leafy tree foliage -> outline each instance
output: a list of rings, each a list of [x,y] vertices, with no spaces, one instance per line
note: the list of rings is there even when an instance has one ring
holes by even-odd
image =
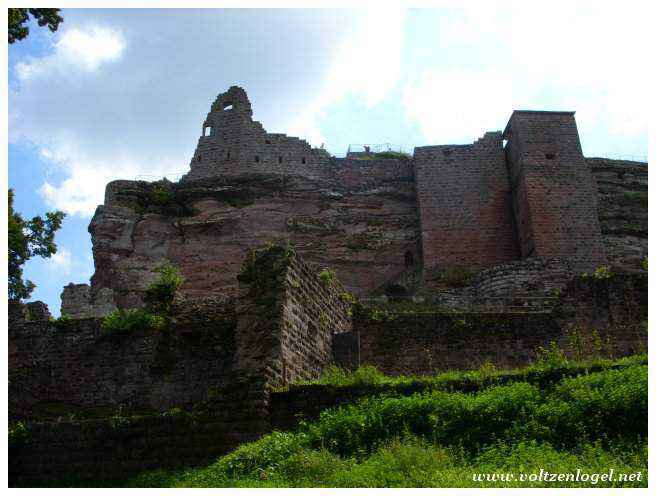
[[[14,191],[9,188],[8,201],[8,287],[9,299],[14,301],[28,298],[35,287],[34,283],[28,280],[23,281],[23,266],[25,262],[34,256],[47,258],[56,253],[57,249],[54,239],[55,233],[61,226],[65,214],[61,211],[47,212],[44,220],[41,216],[37,216],[26,222],[20,214],[16,213],[13,208]]]
[[[47,26],[53,33],[57,30],[63,19],[59,14],[60,9],[17,8],[8,8],[8,41],[10,44],[23,39],[29,35],[29,28],[23,25],[28,22],[30,14],[37,21],[39,26]]]

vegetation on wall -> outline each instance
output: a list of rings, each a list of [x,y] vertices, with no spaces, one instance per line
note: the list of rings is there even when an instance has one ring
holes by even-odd
[[[102,332],[106,335],[121,335],[141,329],[161,330],[167,327],[171,307],[184,280],[180,274],[178,268],[167,262],[154,270],[159,275],[147,289],[144,299],[146,307],[125,310],[117,309],[104,317],[101,326]]]

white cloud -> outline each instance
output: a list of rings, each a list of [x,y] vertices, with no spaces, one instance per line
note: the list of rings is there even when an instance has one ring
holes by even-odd
[[[46,266],[51,270],[57,272],[61,273],[63,275],[68,275],[71,271],[73,261],[72,260],[71,252],[65,248],[59,245],[57,252],[49,258]]]
[[[450,55],[448,65],[422,69],[425,73],[406,87],[404,100],[408,117],[417,122],[427,139],[442,139],[441,132],[457,135],[475,126],[462,121],[461,110],[470,107],[475,119],[484,124],[488,117],[497,114],[501,105],[508,105],[510,98],[514,108],[561,109],[577,111],[577,120],[582,137],[595,136],[598,144],[603,140],[599,136],[610,137],[615,145],[607,144],[609,149],[622,146],[622,138],[647,135],[647,112],[645,104],[650,95],[647,59],[646,18],[639,4],[630,1],[612,5],[599,2],[574,2],[557,0],[537,6],[530,3],[509,1],[502,4],[489,2],[464,2],[441,17],[433,39],[425,42],[435,44],[436,51]],[[451,91],[451,95],[431,95],[430,84],[434,85],[435,92]],[[463,67],[465,72],[454,73],[454,67]],[[503,114],[506,118],[512,109],[507,106]],[[497,128],[506,124],[503,120],[492,127]],[[452,119],[456,129],[448,132]],[[424,100],[429,108],[421,108]],[[463,97],[464,92],[468,93],[469,99]]]
[[[97,70],[101,64],[118,60],[121,56],[126,46],[125,40],[120,32],[102,26],[91,26],[85,29],[73,28],[65,31],[54,45],[52,54],[41,58],[31,58],[26,62],[19,62],[16,66],[17,74],[20,80],[24,81],[36,78],[48,77],[54,73],[64,74],[81,70],[89,72]]]
[[[366,107],[372,107],[383,100],[398,83],[401,75],[401,69],[403,42],[403,28],[405,17],[405,10],[398,8],[380,8],[375,10],[357,11],[358,19],[356,30],[344,40],[332,58],[332,62],[317,97],[306,106],[304,111],[289,126],[289,132],[303,137],[315,145],[325,141],[319,128],[320,121],[329,106],[350,95],[361,97]]]
[[[509,115],[512,104],[512,83],[504,74],[491,71],[485,72],[477,72],[461,70],[426,70],[417,81],[409,82],[405,87],[403,93],[403,102],[408,120],[417,122],[423,135],[428,142],[441,144],[471,142],[490,130],[497,130]]]

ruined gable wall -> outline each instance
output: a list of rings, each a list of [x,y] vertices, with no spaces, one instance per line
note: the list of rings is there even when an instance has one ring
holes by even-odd
[[[283,134],[267,133],[259,122],[252,120],[252,108],[245,91],[241,88],[233,86],[226,92],[217,96],[204,122],[196,150],[190,164],[191,170],[182,180],[187,181],[195,181],[219,175],[228,175],[241,174],[246,171],[253,173],[267,172],[283,175],[302,175],[308,178],[319,179],[326,179],[329,156],[325,151],[312,148],[307,142],[296,137],[289,137]]]
[[[512,200],[500,133],[488,133],[472,145],[452,145],[421,147],[415,149],[415,171],[417,195],[421,222],[423,260],[427,269],[440,265],[491,265],[519,259],[519,255],[513,231]]]

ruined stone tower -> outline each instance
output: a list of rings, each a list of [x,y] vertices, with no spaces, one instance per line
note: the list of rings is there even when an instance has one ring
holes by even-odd
[[[597,203],[597,188],[589,166],[583,156],[573,112],[514,111],[503,134],[508,142],[506,148],[507,161],[513,195],[513,208],[516,221],[519,245],[522,257],[559,257],[568,259],[574,268],[579,271],[592,270],[606,261],[602,240]]]

